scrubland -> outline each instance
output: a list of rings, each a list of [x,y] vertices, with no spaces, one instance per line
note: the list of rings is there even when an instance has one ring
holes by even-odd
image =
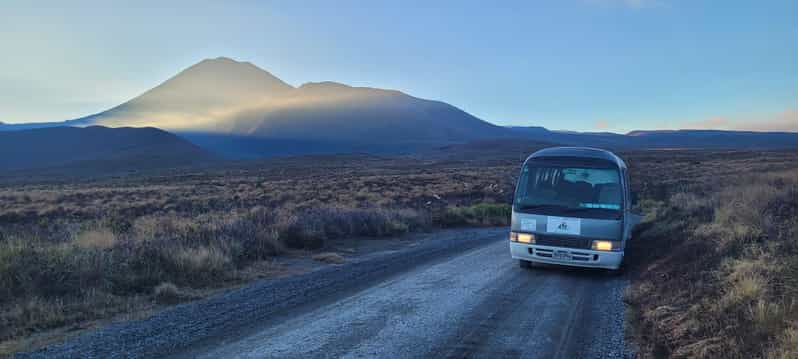
[[[647,217],[638,230],[628,252],[633,262],[630,268],[632,283],[626,295],[632,339],[639,345],[641,357],[666,358],[798,358],[798,225],[798,156],[778,158],[759,153],[746,156],[733,155],[723,158],[701,160],[689,167],[671,168],[671,175],[662,175],[674,184],[666,187],[653,186],[640,204]],[[660,174],[660,169],[641,174],[651,186]]]
[[[461,226],[507,226],[512,196],[520,161],[518,149],[494,149],[487,156],[438,156],[433,159],[360,156],[318,156],[227,164],[208,168],[91,179],[0,178],[0,354],[24,350],[108,320],[137,318],[170,305],[201,298],[228,287],[287,272],[274,259],[301,255],[322,265],[339,265],[347,258],[330,250],[330,243],[342,238],[388,238],[410,232]],[[793,299],[798,283],[797,213],[798,152],[642,151],[621,154],[628,161],[646,220],[636,233],[629,250],[631,287],[628,292],[630,334],[644,357],[796,357],[798,330]]]
[[[28,338],[47,331],[70,331],[88,326],[100,319],[142,312],[205,296],[221,288],[279,273],[272,260],[284,255],[306,255],[319,262],[334,264],[344,261],[340,254],[324,252],[329,241],[347,237],[378,238],[445,227],[508,225],[513,180],[505,166],[433,163],[414,160],[396,160],[354,156],[345,160],[334,156],[236,164],[199,171],[66,182],[6,183],[0,190],[0,331],[1,352],[11,352],[32,345]]]

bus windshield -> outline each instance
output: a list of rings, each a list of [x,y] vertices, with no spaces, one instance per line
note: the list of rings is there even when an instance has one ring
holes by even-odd
[[[515,197],[514,206],[516,210],[524,212],[540,212],[555,215],[566,215],[576,213],[584,213],[589,216],[610,217],[618,216],[622,207],[623,199],[619,172],[617,168],[561,165],[531,162],[523,167]]]

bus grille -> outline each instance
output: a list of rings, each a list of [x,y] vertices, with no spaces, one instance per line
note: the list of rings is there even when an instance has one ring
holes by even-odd
[[[535,244],[545,246],[564,247],[568,248],[589,249],[591,248],[592,240],[586,238],[572,237],[544,236],[538,235],[536,237]]]

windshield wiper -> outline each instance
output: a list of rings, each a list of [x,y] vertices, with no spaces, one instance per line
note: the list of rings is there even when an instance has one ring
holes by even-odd
[[[535,204],[533,205],[520,205],[519,208],[521,210],[542,209],[545,208],[552,208],[563,209],[567,208],[560,205],[548,204]]]
[[[578,213],[591,211],[597,209],[597,208],[577,207],[563,207],[563,212],[570,213]]]
[[[548,204],[538,204],[534,205],[525,205],[519,206],[520,210],[548,209],[556,209],[566,213],[578,213],[591,211],[596,210],[609,210],[602,208],[578,207],[569,207],[560,205]]]

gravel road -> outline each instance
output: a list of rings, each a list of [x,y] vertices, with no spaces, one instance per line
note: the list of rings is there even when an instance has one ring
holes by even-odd
[[[412,248],[368,257],[342,266],[335,266],[299,276],[261,282],[205,300],[176,307],[143,321],[116,324],[65,343],[21,357],[98,357],[273,358],[354,357],[404,358],[409,357],[462,357],[624,358],[624,306],[620,298],[628,280],[602,272],[553,268],[522,269],[510,258],[505,229],[492,229],[445,231],[425,235],[436,239],[424,240]]]

